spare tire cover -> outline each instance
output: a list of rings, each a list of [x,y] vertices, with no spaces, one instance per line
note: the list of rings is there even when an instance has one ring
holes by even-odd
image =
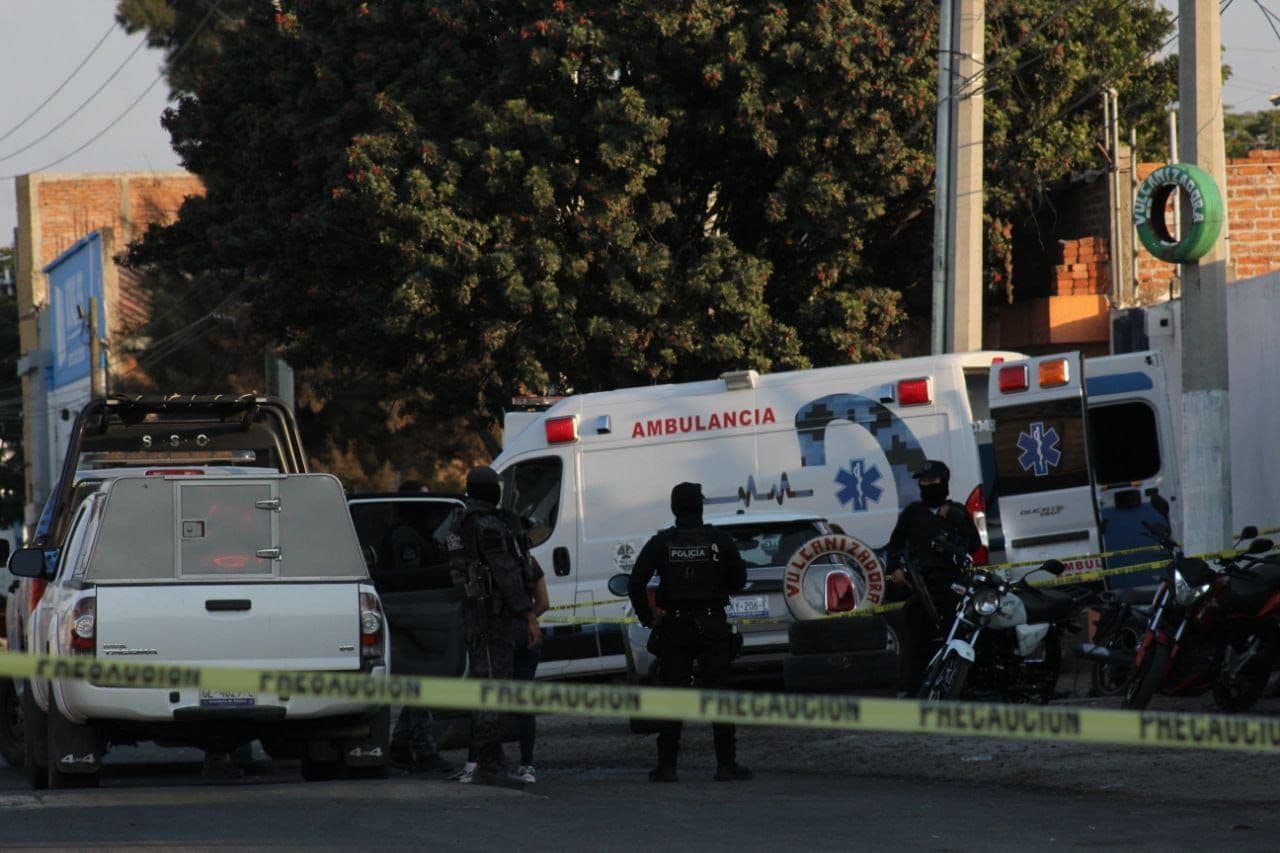
[[[882,604],[885,592],[885,573],[883,563],[872,548],[854,537],[844,534],[830,534],[816,537],[801,545],[787,562],[783,582],[784,598],[790,613],[797,621],[826,617],[826,578],[831,571],[847,573],[853,581],[856,609],[866,609]]]

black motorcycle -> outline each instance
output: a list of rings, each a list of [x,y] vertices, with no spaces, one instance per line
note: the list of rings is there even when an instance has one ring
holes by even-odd
[[[1143,590],[1120,590],[1101,593],[1096,606],[1098,618],[1091,641],[1077,646],[1077,654],[1092,661],[1091,674],[1091,696],[1116,696],[1124,693],[1133,677],[1136,651],[1141,642],[1150,614],[1150,608],[1138,602],[1149,602],[1151,595]]]
[[[1093,593],[1080,589],[1066,590],[1035,588],[1026,579],[1039,571],[1059,576],[1065,569],[1059,561],[1051,560],[1016,581],[1010,581],[995,572],[978,568],[971,571],[966,584],[954,584],[951,589],[961,597],[944,642],[930,663],[918,697],[925,700],[954,700],[965,696],[1017,703],[1050,701],[1055,695],[1061,666],[1061,636],[1064,631],[1078,630],[1073,622],[1083,603]]]

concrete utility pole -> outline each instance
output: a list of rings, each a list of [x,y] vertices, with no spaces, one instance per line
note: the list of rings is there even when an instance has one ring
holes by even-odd
[[[950,212],[952,208],[951,187],[952,114],[954,83],[952,64],[952,46],[953,0],[940,0],[936,133],[935,138],[935,216],[933,242],[932,307],[931,316],[931,352],[936,355],[947,352],[947,299],[950,276]]]
[[[933,353],[974,351],[982,348],[983,174],[983,118],[982,71],[985,40],[985,0],[940,0],[938,103],[937,117],[932,330]]]
[[[956,56],[954,64],[958,91],[953,101],[955,118],[952,179],[953,213],[950,223],[953,279],[947,301],[948,351],[965,352],[980,350],[983,345],[983,279],[984,233],[983,202],[984,131],[983,62],[985,46],[985,0],[957,0]]]
[[[1225,293],[1229,255],[1226,230],[1198,263],[1182,264],[1182,341],[1183,430],[1182,511],[1184,547],[1188,553],[1219,551],[1231,544],[1232,535],[1226,308]],[[1221,81],[1221,39],[1218,0],[1179,0],[1179,132],[1183,161],[1198,165],[1217,182],[1224,204],[1227,199]]]

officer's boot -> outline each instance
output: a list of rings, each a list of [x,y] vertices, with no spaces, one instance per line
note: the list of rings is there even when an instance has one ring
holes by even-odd
[[[727,724],[713,724],[713,739],[717,763],[717,769],[714,777],[714,781],[744,781],[753,778],[750,770],[736,762],[736,735],[735,726]]]
[[[676,770],[678,754],[680,733],[680,723],[665,723],[658,736],[658,765],[650,771],[649,778],[651,782],[675,782],[679,780]]]

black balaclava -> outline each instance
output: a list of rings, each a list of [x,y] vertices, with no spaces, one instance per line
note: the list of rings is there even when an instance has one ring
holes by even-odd
[[[480,466],[469,471],[467,477],[466,492],[469,497],[495,505],[499,503],[501,495],[501,482],[498,474],[491,468],[487,466]]]
[[[929,507],[935,509],[942,506],[947,501],[949,492],[949,484],[945,479],[940,482],[920,485],[920,493],[922,502]]]
[[[683,482],[673,487],[671,494],[671,509],[676,518],[677,524],[685,526],[702,524],[703,502],[701,483]]]

